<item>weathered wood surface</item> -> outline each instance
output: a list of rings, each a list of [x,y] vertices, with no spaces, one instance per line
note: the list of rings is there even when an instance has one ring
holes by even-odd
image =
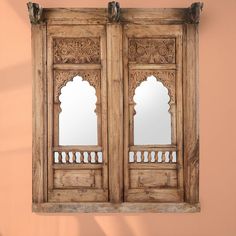
[[[198,25],[192,24],[187,24],[185,27],[186,37],[184,43],[185,50],[184,59],[183,91],[184,97],[183,96],[184,109],[183,107],[184,113],[184,166],[185,180],[184,178],[185,186],[185,201],[191,203],[199,203],[199,121],[198,94]]]
[[[80,188],[82,189],[76,188],[78,189],[54,189],[49,191],[48,194],[48,202],[54,202],[56,203],[63,202],[106,202],[108,198],[108,191],[103,189],[98,189],[84,188]]]
[[[46,50],[45,46],[46,40],[46,25],[32,25],[32,54],[33,62],[32,60],[33,70],[33,92],[32,90],[33,98],[32,104],[33,112],[33,122],[32,126],[33,130],[32,139],[33,139],[32,148],[32,194],[33,202],[37,203],[46,201],[47,197],[47,168],[44,166],[47,162],[47,123],[46,88]]]
[[[175,170],[165,170],[145,169],[131,169],[130,172],[130,187],[131,189],[138,188],[172,188],[177,187],[177,171]]]
[[[118,24],[108,24],[107,27],[107,68],[108,90],[108,134],[109,156],[109,194],[110,201],[114,203],[118,203],[123,201],[123,82],[122,59],[122,26]]]
[[[195,3],[190,8],[172,9],[123,9],[120,18],[121,24],[113,23],[108,23],[108,14],[107,9],[44,9],[37,24],[32,25],[32,42],[34,79],[33,88],[33,210],[37,212],[171,212],[196,212],[200,210],[199,203],[199,154],[198,99],[198,52],[198,23],[202,7],[201,3]],[[101,106],[98,115],[98,146],[72,147],[59,146],[58,139],[58,115],[60,111],[59,103],[54,103],[54,70],[67,71],[95,70],[100,71],[100,88],[97,95]],[[129,110],[129,70],[136,71],[173,71],[175,75],[175,93],[176,105],[172,107],[172,146],[133,146],[133,111]],[[129,38],[161,38],[167,42],[175,40],[175,53],[168,49],[168,56],[174,56],[169,59],[156,53],[153,58],[142,56],[141,61],[134,60],[128,61],[129,55]],[[73,57],[65,58],[60,52],[55,60],[53,41],[54,37],[67,38],[90,38],[100,49],[100,59],[90,54],[85,58],[74,58],[79,52],[75,51]],[[53,163],[53,151],[76,151],[76,149],[83,151],[103,151],[103,163],[92,164],[82,163]],[[146,151],[177,151],[177,163],[169,163],[164,161],[159,163],[144,162],[140,163],[129,163],[129,151]],[[148,49],[151,44],[161,40],[145,40]],[[95,173],[93,181],[89,176],[90,171]],[[47,22],[47,36],[46,27],[41,21]],[[109,188],[108,185],[108,165],[109,167]],[[46,54],[48,66],[46,70]],[[100,43],[96,44],[99,37]],[[123,203],[121,201],[133,201]]]
[[[33,204],[32,208],[33,212],[46,213],[76,213],[80,212],[85,213],[91,213],[95,212],[100,213],[117,213],[121,212],[126,213],[140,213],[144,212],[149,213],[192,213],[200,211],[200,204],[178,203],[122,203],[118,204],[108,203],[100,203],[96,202],[88,203],[51,203]]]
[[[102,186],[102,176],[101,169],[91,170],[93,169],[87,170],[80,170],[82,169],[72,170],[68,169],[66,170],[55,170],[54,173],[54,187],[57,188],[101,188]]]

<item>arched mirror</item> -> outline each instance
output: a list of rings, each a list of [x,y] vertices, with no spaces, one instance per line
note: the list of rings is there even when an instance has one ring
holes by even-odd
[[[170,107],[169,104],[170,98],[168,94],[168,89],[159,81],[153,76],[150,76],[138,86],[135,91],[134,100],[135,104],[134,127],[134,144],[137,145],[162,144],[171,144],[171,115],[169,111]]]
[[[66,86],[61,89],[61,95],[59,96],[60,104],[61,111],[59,115],[59,145],[97,145],[97,125],[96,104],[97,98],[95,88],[88,83],[87,81],[83,81],[82,77],[77,76],[71,81],[67,82]]]

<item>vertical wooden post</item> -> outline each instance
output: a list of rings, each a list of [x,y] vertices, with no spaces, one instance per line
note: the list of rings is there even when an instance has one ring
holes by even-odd
[[[193,204],[199,202],[199,132],[198,109],[198,45],[198,24],[185,24],[185,42],[184,49],[185,47],[184,64],[183,88],[184,94],[184,156],[184,163],[185,185],[185,201]]]
[[[47,121],[46,98],[46,54],[45,50],[46,40],[46,24],[32,24],[32,47],[33,81],[33,89],[32,93],[33,99],[32,103],[33,117],[33,121],[32,125],[33,129],[32,158],[32,165],[33,169],[32,174],[32,195],[33,203],[41,203],[47,200],[47,180],[46,165],[47,149],[46,151],[47,144],[46,119]]]
[[[123,82],[122,59],[122,27],[118,22],[113,24],[107,24],[107,69],[108,91],[108,127],[109,159],[109,197],[111,202],[116,203],[123,201]]]

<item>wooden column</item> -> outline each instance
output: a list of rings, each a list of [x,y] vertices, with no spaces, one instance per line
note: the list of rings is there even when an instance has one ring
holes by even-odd
[[[32,139],[33,137],[32,150],[33,150],[32,157],[32,162],[33,168],[32,175],[32,191],[33,203],[41,203],[47,200],[47,175],[46,171],[47,159],[46,161],[47,153],[47,132],[46,123],[47,119],[46,100],[46,54],[45,50],[46,40],[46,24],[32,24],[32,39],[33,79],[33,89],[32,93],[33,97],[32,105],[33,113],[33,121],[32,126],[33,130]]]
[[[184,100],[183,98],[184,106],[184,164],[185,186],[185,201],[192,204],[199,202],[199,137],[198,104],[198,40],[198,24],[185,24],[185,37],[184,46],[185,50],[184,57],[184,71],[183,82]]]
[[[109,198],[111,202],[116,203],[123,201],[123,83],[122,60],[122,27],[118,22],[113,24],[107,24],[107,69],[108,91],[108,137],[109,149],[108,153],[109,167]]]

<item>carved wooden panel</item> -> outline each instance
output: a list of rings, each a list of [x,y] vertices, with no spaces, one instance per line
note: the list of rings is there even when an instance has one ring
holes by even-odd
[[[135,92],[135,90],[141,83],[142,82],[146,80],[148,76],[155,76],[155,78],[163,83],[165,87],[167,87],[170,98],[170,104],[173,103],[175,103],[175,71],[173,70],[130,70],[129,73],[129,103],[131,104],[133,103],[133,99]]]
[[[100,42],[99,38],[93,37],[95,38],[57,38],[53,40],[54,59],[54,63],[62,64],[67,63],[73,64],[90,63],[100,63]]]
[[[90,85],[94,87],[96,91],[97,92],[100,87],[100,70],[55,70],[54,73],[54,102],[58,103],[59,102],[59,98],[60,92],[62,87],[65,86],[68,81],[73,80],[73,78],[77,75],[82,77],[82,79],[88,81]]]
[[[175,39],[145,39],[147,38],[141,39],[136,38],[134,39],[130,39],[129,42],[129,62],[144,63],[166,64],[171,64],[175,63]]]

